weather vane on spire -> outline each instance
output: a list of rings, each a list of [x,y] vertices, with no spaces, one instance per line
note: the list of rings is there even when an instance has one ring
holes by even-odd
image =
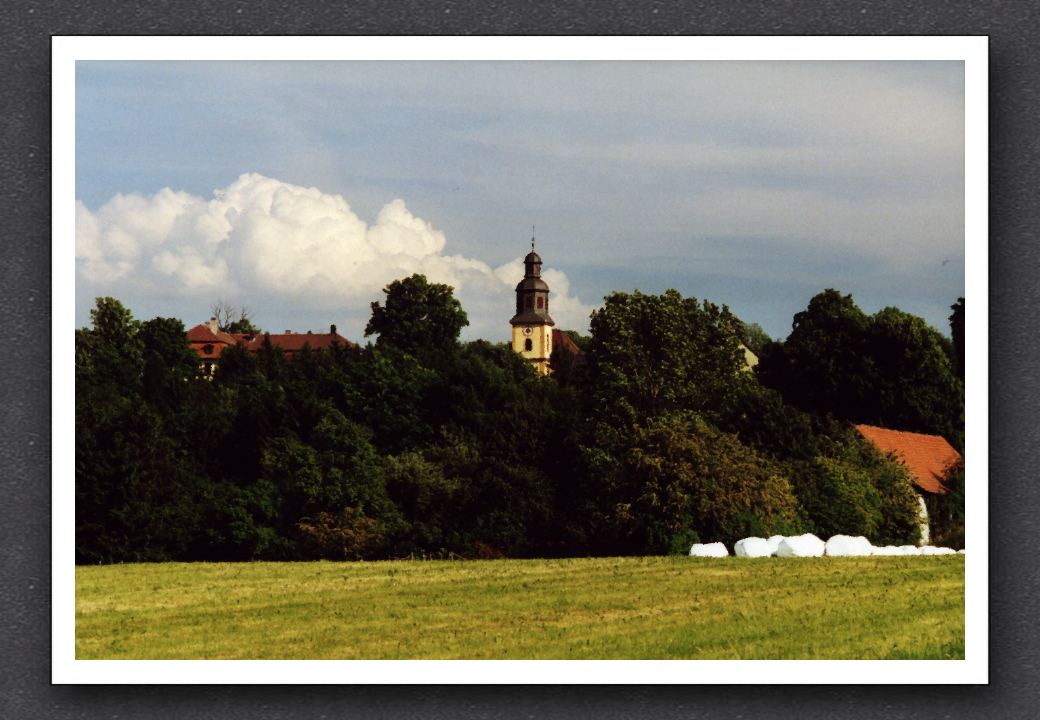
[[[534,252],[535,246],[535,227],[536,226],[532,225],[532,239],[531,244],[532,248],[532,252]]]

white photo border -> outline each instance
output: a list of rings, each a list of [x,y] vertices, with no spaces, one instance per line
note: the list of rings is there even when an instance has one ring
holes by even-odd
[[[52,38],[52,209],[52,411],[54,448],[74,447],[74,397],[75,169],[75,72],[77,60],[653,60],[872,60],[961,61],[965,67],[965,292],[972,300],[966,308],[966,455],[971,454],[972,482],[967,489],[966,524],[972,528],[972,543],[966,555],[966,656],[964,660],[908,661],[719,661],[697,660],[639,661],[418,661],[396,660],[366,661],[192,661],[76,660],[75,655],[74,453],[55,453],[52,460],[52,683],[61,684],[402,684],[481,684],[745,684],[750,677],[768,684],[982,684],[989,683],[988,446],[988,300],[989,296],[988,183],[988,38],[984,36],[889,37],[855,36],[617,37],[152,37],[60,36]]]

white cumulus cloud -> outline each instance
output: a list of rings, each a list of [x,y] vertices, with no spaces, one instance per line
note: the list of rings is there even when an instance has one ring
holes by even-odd
[[[477,259],[446,254],[446,235],[409,211],[401,198],[386,203],[371,226],[359,217],[344,198],[252,173],[244,174],[209,200],[167,188],[151,196],[119,194],[93,212],[77,201],[76,211],[77,282],[86,284],[94,295],[107,294],[132,302],[139,298],[195,297],[232,299],[246,305],[275,301],[285,306],[284,321],[292,323],[292,308],[339,310],[343,317],[354,318],[352,330],[358,334],[369,314],[369,302],[384,298],[381,289],[394,280],[422,272],[431,281],[453,286],[471,320],[468,336],[499,340],[513,307],[513,289],[524,274],[520,257],[496,269]],[[591,308],[572,295],[566,275],[549,268],[543,273],[552,291],[552,313],[558,327],[586,331]]]

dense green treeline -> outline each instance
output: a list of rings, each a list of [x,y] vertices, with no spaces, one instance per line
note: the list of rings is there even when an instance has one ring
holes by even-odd
[[[951,309],[952,342],[919,318],[888,306],[871,317],[857,307],[851,297],[829,289],[812,298],[807,309],[795,315],[792,332],[783,343],[769,343],[764,349],[760,372],[763,383],[780,391],[786,401],[810,413],[831,413],[854,422],[945,437],[956,449],[963,451],[964,398],[963,375],[963,297]]]
[[[201,379],[181,321],[164,318],[141,322],[113,298],[98,298],[90,327],[76,331],[76,537],[78,562],[419,557],[520,557],[684,553],[692,541],[733,541],[744,536],[808,532],[865,535],[878,544],[916,540],[916,498],[902,467],[873,450],[844,420],[858,419],[794,395],[786,344],[776,343],[762,380],[743,369],[742,322],[725,309],[671,292],[659,296],[614,293],[592,317],[590,338],[577,337],[588,362],[554,354],[554,375],[544,379],[506,344],[457,340],[468,318],[449,288],[417,275],[388,285],[384,303],[374,303],[367,334],[378,336],[368,346],[299,352],[291,361],[268,341],[255,354],[235,346],[224,351],[213,380]],[[913,338],[918,319],[891,312],[892,322]],[[962,417],[940,404],[928,411],[956,426]],[[919,388],[922,404],[942,389]]]

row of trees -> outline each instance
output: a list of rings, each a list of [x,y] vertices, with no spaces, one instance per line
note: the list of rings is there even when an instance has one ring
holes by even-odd
[[[951,323],[953,342],[919,318],[889,306],[870,317],[857,307],[851,297],[830,289],[812,298],[807,309],[795,315],[792,332],[783,343],[766,343],[759,372],[762,383],[781,392],[786,402],[813,414],[829,413],[859,423],[942,436],[963,451],[963,352],[963,297],[952,308]]]
[[[369,346],[298,352],[291,362],[267,340],[256,354],[235,346],[224,351],[214,380],[196,379],[197,363],[180,321],[167,318],[138,322],[117,300],[101,297],[92,313],[92,327],[76,331],[76,543],[80,563],[165,560],[344,559],[453,555],[473,557],[667,553],[684,551],[693,543],[775,533],[864,534],[876,542],[907,542],[916,539],[916,501],[903,467],[876,452],[832,411],[801,408],[787,385],[770,386],[742,369],[741,322],[727,309],[669,292],[661,296],[614,293],[592,317],[591,336],[574,338],[586,350],[587,364],[556,354],[554,375],[544,379],[506,344],[458,341],[468,318],[450,289],[418,275],[388,285],[384,303],[373,303]],[[784,378],[783,364],[776,359],[770,378]],[[787,343],[772,349],[776,358],[787,358]]]

